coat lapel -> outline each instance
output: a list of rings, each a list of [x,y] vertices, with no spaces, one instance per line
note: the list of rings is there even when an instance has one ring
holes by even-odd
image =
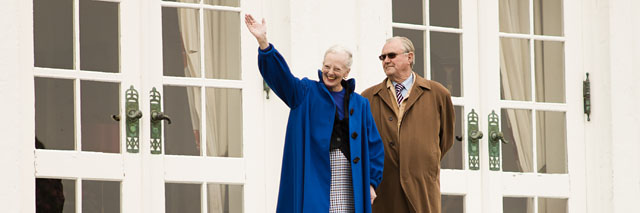
[[[416,74],[417,75],[413,75],[416,77],[414,84],[412,88],[409,96],[405,104],[404,113],[403,118],[411,108],[422,95],[424,92],[424,90],[430,90],[431,88],[430,83],[425,79]]]
[[[383,101],[392,112],[394,111],[394,106],[391,104],[395,104],[397,105],[394,98],[393,99],[387,90],[386,85],[388,78],[385,78],[377,87],[376,95],[380,96]]]

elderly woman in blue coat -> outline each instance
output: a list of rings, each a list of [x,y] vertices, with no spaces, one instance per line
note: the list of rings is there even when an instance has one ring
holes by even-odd
[[[266,21],[257,22],[249,13],[245,17],[245,22],[249,30],[255,37],[259,44],[258,62],[261,75],[274,92],[287,104],[290,110],[284,147],[277,212],[348,212],[367,213],[371,212],[371,205],[376,196],[374,190],[381,181],[384,155],[382,142],[371,114],[368,100],[354,92],[355,79],[345,79],[349,75],[352,58],[351,53],[343,47],[335,46],[326,51],[322,65],[322,70],[318,72],[319,82],[305,78],[301,80],[293,76],[285,60],[266,38]]]

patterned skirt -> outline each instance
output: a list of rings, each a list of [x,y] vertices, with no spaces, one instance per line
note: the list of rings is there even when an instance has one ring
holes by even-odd
[[[350,213],[355,211],[354,202],[352,182],[351,166],[349,161],[339,149],[335,149],[330,152],[331,174],[330,206],[329,213],[337,213],[348,212]]]

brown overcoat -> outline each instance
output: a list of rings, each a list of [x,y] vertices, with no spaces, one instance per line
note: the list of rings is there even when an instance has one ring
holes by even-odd
[[[450,93],[447,89],[437,82],[428,80],[414,74],[415,80],[407,98],[405,99],[404,112],[398,126],[398,117],[395,112],[399,110],[385,79],[382,83],[372,86],[361,94],[370,101],[371,111],[384,144],[385,157],[382,181],[376,190],[377,197],[373,205],[373,212],[414,212],[441,213],[440,182],[440,161],[453,144],[455,115]],[[396,104],[396,108],[391,104]]]

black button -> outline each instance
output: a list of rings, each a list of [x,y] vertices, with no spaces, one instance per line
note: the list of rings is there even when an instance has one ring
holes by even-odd
[[[395,144],[392,140],[389,144],[391,146],[395,146]]]
[[[356,139],[358,135],[356,132],[353,132],[351,136],[353,139]]]
[[[357,164],[359,162],[360,158],[358,157],[357,157],[353,160],[354,164]]]
[[[393,121],[393,117],[390,116],[388,119],[390,120],[388,121]]]
[[[353,109],[350,109],[350,115],[353,115],[354,111]]]

